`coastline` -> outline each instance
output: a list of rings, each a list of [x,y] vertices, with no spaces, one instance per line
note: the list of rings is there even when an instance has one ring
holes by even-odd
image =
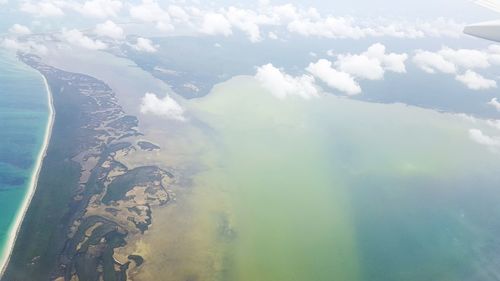
[[[7,241],[6,246],[0,256],[0,279],[4,274],[11,257],[13,249],[23,221],[33,197],[37,187],[38,179],[42,166],[43,161],[46,155],[52,132],[55,117],[55,113],[52,94],[46,77],[40,73],[44,82],[46,92],[49,111],[49,116],[45,130],[44,140],[40,151],[37,157],[35,169],[31,176],[27,192],[23,201],[22,205],[17,214],[15,219]]]

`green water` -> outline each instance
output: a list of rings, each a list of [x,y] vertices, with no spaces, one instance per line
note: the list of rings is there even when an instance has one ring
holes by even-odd
[[[37,72],[17,60],[14,53],[0,51],[0,163],[0,267],[3,263],[5,246],[12,229],[16,214],[18,213],[26,194],[30,178],[33,172],[36,159],[43,142],[48,115],[47,100],[45,86],[41,77]]]
[[[204,153],[193,156],[204,167],[195,176],[189,200],[193,207],[182,221],[192,221],[188,229],[181,228],[175,247],[176,270],[181,272],[171,280],[183,279],[248,281],[333,280],[496,280],[499,244],[500,216],[500,159],[498,154],[470,140],[467,130],[478,128],[489,134],[500,134],[480,121],[473,122],[462,117],[400,105],[385,105],[359,102],[328,96],[306,101],[298,98],[279,100],[267,93],[252,78],[238,77],[215,88],[210,96],[189,102],[189,108],[203,124],[204,137],[195,136],[205,146]],[[184,261],[188,265],[200,255],[199,262],[183,271],[180,253],[183,247],[192,255]],[[165,252],[166,260],[172,258]]]

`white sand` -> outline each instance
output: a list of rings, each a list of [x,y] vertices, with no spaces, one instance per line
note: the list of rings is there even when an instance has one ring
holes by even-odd
[[[53,105],[52,93],[51,92],[46,77],[42,75],[45,85],[48,99],[49,115],[49,119],[47,123],[43,145],[43,146],[38,155],[34,172],[31,177],[27,193],[26,194],[22,206],[16,216],[15,221],[9,234],[7,244],[0,256],[0,277],[3,275],[11,256],[13,248],[23,220],[35,192],[43,160],[46,154],[51,134],[54,121],[55,113]]]

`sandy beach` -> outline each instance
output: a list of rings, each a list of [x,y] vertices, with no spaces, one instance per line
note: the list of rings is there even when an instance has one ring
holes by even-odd
[[[37,157],[35,168],[30,179],[28,190],[22,205],[17,215],[13,225],[10,231],[6,247],[0,257],[0,277],[2,276],[9,262],[16,239],[21,227],[24,218],[34,194],[37,186],[38,179],[42,165],[43,160],[46,154],[51,135],[53,123],[54,123],[55,114],[52,96],[48,82],[45,76],[41,75],[44,81],[48,100],[49,114],[49,119],[46,126],[44,139],[42,147]]]

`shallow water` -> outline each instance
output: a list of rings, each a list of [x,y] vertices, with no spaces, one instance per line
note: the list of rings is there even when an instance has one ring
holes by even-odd
[[[0,242],[0,264],[7,237],[13,226],[14,219],[20,208],[28,188],[29,180],[33,172],[37,155],[42,147],[45,131],[46,123],[48,119],[47,96],[44,83],[40,75],[35,71],[17,60],[14,54],[0,51],[0,109]]]
[[[209,96],[189,102],[189,110],[206,125],[196,137],[204,152],[191,155],[191,160],[201,162],[203,169],[195,174],[193,184],[178,198],[177,203],[153,214],[153,227],[135,249],[146,258],[146,265],[136,277],[139,281],[162,277],[171,280],[235,280],[240,281],[319,280],[494,280],[496,274],[495,263],[499,261],[497,232],[500,228],[500,162],[498,154],[470,140],[467,130],[477,127],[491,135],[500,134],[480,121],[472,121],[456,115],[444,114],[398,104],[388,105],[361,102],[330,96],[309,100],[294,99],[279,100],[267,93],[251,77],[238,77],[216,87]]]

